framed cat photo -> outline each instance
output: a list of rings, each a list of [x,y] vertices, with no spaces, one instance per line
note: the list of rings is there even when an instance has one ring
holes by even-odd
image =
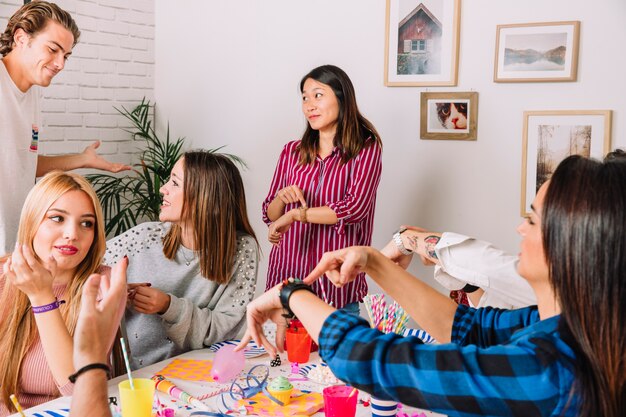
[[[608,110],[595,110],[553,111],[524,111],[522,162],[521,207],[521,216],[528,216],[531,211],[530,205],[541,185],[550,179],[558,164],[568,156],[576,154],[593,158],[602,159],[611,148],[611,124],[612,112]]]
[[[477,130],[478,92],[422,92],[420,99],[420,139],[462,140],[477,140]]]
[[[555,22],[497,25],[495,62],[494,67],[494,81],[502,83],[507,82],[545,82],[576,81],[577,77],[580,21],[561,21]]]
[[[385,86],[457,86],[460,27],[460,0],[386,0],[385,79]]]

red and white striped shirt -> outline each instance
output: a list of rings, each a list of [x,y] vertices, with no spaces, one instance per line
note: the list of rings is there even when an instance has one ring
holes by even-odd
[[[288,142],[281,153],[268,194],[262,205],[263,219],[268,226],[272,222],[267,216],[267,209],[279,190],[290,185],[296,185],[303,191],[308,207],[329,206],[335,213],[339,221],[334,225],[329,225],[295,222],[285,234],[280,244],[273,247],[270,253],[266,289],[270,288],[289,277],[304,278],[312,271],[324,253],[355,245],[370,245],[371,241],[377,189],[382,169],[382,148],[371,138],[366,141],[366,147],[354,158],[343,165],[341,161],[342,151],[336,146],[330,155],[323,159],[318,156],[312,165],[299,165],[298,141]],[[337,288],[324,276],[312,285],[318,296],[323,297],[320,285],[324,287],[328,302],[332,301],[334,307],[340,308],[349,303],[361,301],[367,292],[366,274],[362,273],[353,282],[341,288]],[[285,207],[285,212],[298,207],[300,204],[290,204]]]

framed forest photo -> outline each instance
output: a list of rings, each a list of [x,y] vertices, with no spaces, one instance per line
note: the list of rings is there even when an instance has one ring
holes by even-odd
[[[387,0],[386,7],[385,75],[385,86],[453,86],[457,84],[458,68],[460,13],[460,0]]]
[[[504,25],[497,26],[494,77],[494,82],[541,82],[576,81],[577,76],[580,21],[563,21],[559,22],[533,23]]]
[[[522,155],[521,212],[521,216],[527,216],[531,212],[530,205],[542,184],[549,180],[558,164],[568,156],[576,154],[601,159],[611,148],[611,118],[612,114],[610,110],[577,110],[575,111],[530,111],[524,112],[523,144]]]

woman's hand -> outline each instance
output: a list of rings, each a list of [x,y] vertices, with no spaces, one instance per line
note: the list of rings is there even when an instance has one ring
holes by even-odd
[[[344,249],[325,253],[318,264],[314,269],[303,281],[307,284],[311,284],[320,277],[325,274],[328,279],[337,287],[341,287],[353,281],[359,273],[363,272],[367,265],[370,248],[362,246],[355,246]]]
[[[171,299],[169,295],[158,289],[150,287],[146,285],[139,285],[134,288],[135,292],[133,298],[128,300],[136,311],[141,313],[148,314],[165,313],[169,307]]]
[[[142,282],[144,283],[131,283],[127,284],[127,295],[128,303],[132,303],[133,300],[136,294],[137,290],[138,287],[145,286],[150,287],[152,283],[146,282]]]
[[[10,283],[14,285],[21,291],[27,295],[32,305],[37,306],[47,304],[54,301],[55,299],[52,287],[57,266],[56,261],[52,256],[44,262],[40,262],[35,256],[31,249],[28,245],[18,245],[12,255],[6,262],[4,266],[5,275]]]
[[[284,311],[280,301],[280,289],[283,284],[278,284],[248,304],[246,313],[247,327],[246,333],[238,345],[236,350],[240,350],[246,347],[250,340],[254,340],[259,346],[263,346],[272,358],[276,356],[276,350],[283,352],[286,328],[286,320],[282,315]],[[275,346],[270,343],[265,336],[263,330],[263,325],[268,319],[277,324]]]
[[[278,245],[282,240],[283,236],[289,229],[295,220],[295,216],[293,210],[291,210],[283,215],[274,222],[269,226],[268,235],[268,239],[270,243],[274,245]]]
[[[285,205],[296,203],[300,203],[302,207],[307,207],[306,201],[302,191],[297,185],[291,185],[281,189],[277,192],[276,197]]]

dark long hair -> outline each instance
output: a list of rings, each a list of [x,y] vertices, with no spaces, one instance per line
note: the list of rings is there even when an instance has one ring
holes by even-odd
[[[304,84],[307,79],[312,79],[328,86],[332,89],[338,101],[339,111],[335,136],[332,144],[342,151],[342,162],[345,163],[357,156],[362,149],[375,143],[382,147],[382,143],[379,135],[371,122],[361,115],[357,105],[355,91],[352,83],[347,74],[341,69],[333,65],[323,65],[312,70],[301,79],[299,91],[303,91]],[[319,143],[319,131],[312,129],[308,123],[299,147],[300,157],[300,164],[305,165],[313,163],[317,155]],[[366,142],[371,137],[373,141]]]
[[[603,162],[572,155],[565,159],[556,169],[547,190],[542,217],[543,243],[550,271],[551,284],[562,308],[562,324],[571,335],[568,341],[576,353],[574,390],[580,397],[579,416],[621,417],[626,415],[626,158],[608,158]]]
[[[197,150],[184,153],[184,192],[181,222],[193,226],[194,247],[199,255],[201,276],[221,284],[227,284],[231,276],[236,249],[237,231],[244,232],[256,239],[254,232],[248,220],[245,195],[242,178],[235,164],[226,156],[203,150]],[[164,239],[164,255],[173,260],[182,241],[182,227],[174,223]]]

